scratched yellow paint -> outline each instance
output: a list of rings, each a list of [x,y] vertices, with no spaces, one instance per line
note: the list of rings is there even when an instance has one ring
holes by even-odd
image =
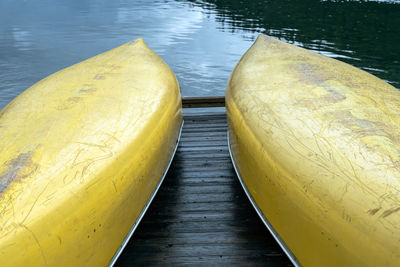
[[[400,266],[400,92],[385,82],[365,72],[346,64],[260,34],[257,40],[241,59],[232,73],[227,87],[226,101],[232,152],[240,173],[253,198],[285,243],[304,266]]]
[[[50,75],[28,89],[8,105],[0,114],[0,266],[104,266],[108,264],[160,180],[175,147],[182,121],[180,93],[176,78],[166,64],[139,39]]]

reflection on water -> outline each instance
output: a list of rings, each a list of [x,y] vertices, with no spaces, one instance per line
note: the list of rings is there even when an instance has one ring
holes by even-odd
[[[213,12],[217,12],[217,19],[226,31],[240,31],[244,30],[259,32],[274,36],[280,39],[346,62],[365,70],[389,82],[400,89],[400,0],[349,1],[293,0],[269,0],[251,1],[229,0],[208,0],[204,7]]]
[[[0,5],[0,109],[25,89],[42,78],[58,70],[136,38],[143,37],[150,47],[158,53],[170,66],[177,75],[181,85],[184,96],[195,95],[223,95],[228,77],[235,64],[259,33],[264,33],[355,65],[388,81],[398,88],[400,87],[400,5],[393,1],[331,1],[309,0],[265,0],[261,1],[227,0],[190,1],[186,0],[129,1],[119,0],[112,1],[100,0],[40,0],[34,1],[12,0],[1,0]]]

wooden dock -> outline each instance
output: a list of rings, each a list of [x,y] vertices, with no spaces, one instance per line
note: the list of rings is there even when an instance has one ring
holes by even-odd
[[[254,210],[244,192],[237,178],[229,156],[227,140],[227,124],[225,112],[201,115],[189,114],[184,117],[185,122],[179,146],[169,171],[159,191],[141,222],[117,262],[115,266],[148,266],[161,265],[165,266],[186,265],[207,265],[276,266],[292,266],[289,260],[264,225]],[[223,105],[222,99],[213,101],[213,106]],[[192,100],[188,107],[197,107],[196,100]]]

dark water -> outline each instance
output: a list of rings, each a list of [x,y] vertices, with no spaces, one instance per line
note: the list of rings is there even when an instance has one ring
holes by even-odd
[[[308,0],[266,0],[260,1],[228,0],[191,1],[175,0],[152,1],[142,0],[129,1],[84,0],[0,0],[0,109],[35,82],[56,71],[136,38],[140,37],[167,62],[176,74],[180,82],[184,96],[201,95],[223,95],[228,77],[235,64],[251,44],[259,33],[264,33],[341,60],[366,70],[400,88],[400,1],[330,1]]]

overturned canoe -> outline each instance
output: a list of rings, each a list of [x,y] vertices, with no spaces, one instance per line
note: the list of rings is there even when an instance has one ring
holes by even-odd
[[[244,187],[265,222],[271,229],[294,263],[306,266],[400,266],[400,92],[385,82],[365,72],[346,64],[266,36],[261,35],[236,66],[231,76],[227,87],[226,100],[231,154]]]
[[[142,40],[138,39],[51,75],[28,89],[8,105],[0,114],[0,266],[7,266],[93,266],[106,265],[115,259],[125,238],[131,234],[158,188],[175,150],[182,123],[181,101],[179,87],[175,76],[169,68]]]

